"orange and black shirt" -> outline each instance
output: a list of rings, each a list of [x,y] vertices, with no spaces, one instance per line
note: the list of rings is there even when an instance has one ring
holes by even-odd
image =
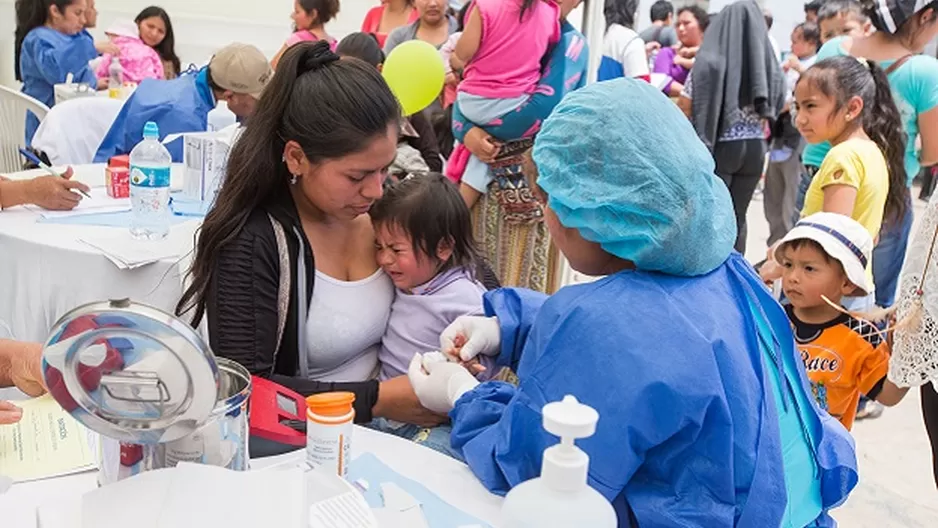
[[[791,306],[785,306],[794,330],[796,342],[816,399],[821,407],[840,420],[849,431],[854,421],[861,392],[873,400],[880,392],[887,375],[890,351],[887,343],[872,325],[845,314],[824,324],[808,324],[797,319]]]

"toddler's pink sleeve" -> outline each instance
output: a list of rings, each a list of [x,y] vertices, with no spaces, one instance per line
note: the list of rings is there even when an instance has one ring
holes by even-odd
[[[113,57],[109,54],[103,54],[100,58],[96,71],[96,77],[99,79],[105,79],[109,78],[109,67]]]

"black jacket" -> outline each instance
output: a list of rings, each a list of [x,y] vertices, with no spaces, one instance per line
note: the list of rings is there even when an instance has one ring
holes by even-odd
[[[267,204],[254,210],[234,240],[224,246],[215,260],[213,278],[207,296],[209,343],[215,355],[236,361],[255,375],[267,378],[305,396],[321,392],[346,391],[355,393],[356,422],[369,422],[372,418],[372,408],[377,400],[379,383],[375,380],[351,383],[339,383],[314,381],[299,377],[299,354],[307,352],[298,350],[298,302],[304,302],[308,306],[312,299],[315,270],[313,254],[285,181],[277,196]],[[273,228],[268,217],[268,212],[283,226],[290,255],[291,291],[287,318],[279,350],[276,345],[278,325],[279,253]],[[306,291],[299,293],[296,273],[301,241],[306,273]]]
[[[740,1],[726,7],[711,21],[697,55],[693,69],[692,122],[699,137],[712,150],[721,134],[734,124],[741,108],[753,106],[759,116],[774,122],[784,105],[786,82],[771,45],[763,14],[755,2]]]

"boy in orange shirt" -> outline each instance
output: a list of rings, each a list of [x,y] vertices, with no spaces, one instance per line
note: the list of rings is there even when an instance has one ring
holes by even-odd
[[[874,291],[866,273],[874,244],[867,230],[860,224],[847,216],[822,212],[802,219],[784,238],[776,250],[776,258],[783,268],[782,288],[790,304],[786,307],[814,394],[820,405],[850,430],[854,422],[861,393],[887,406],[898,404],[909,389],[898,388],[886,378],[889,361],[889,344],[871,324],[848,315],[825,302],[824,297],[838,306],[844,296],[864,296]]]

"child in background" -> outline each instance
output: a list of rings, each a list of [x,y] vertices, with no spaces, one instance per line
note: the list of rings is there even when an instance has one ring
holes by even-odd
[[[294,25],[295,32],[288,38],[283,46],[271,61],[271,65],[275,68],[283,54],[290,47],[300,42],[312,42],[320,40],[324,40],[330,43],[330,46],[334,51],[338,42],[326,32],[324,26],[338,14],[340,8],[339,0],[294,0],[294,11],[291,15]]]
[[[804,141],[800,133],[794,125],[790,108],[794,95],[794,89],[802,73],[815,63],[820,43],[817,25],[806,22],[796,26],[791,35],[791,54],[782,65],[786,75],[787,89],[785,110],[780,114],[772,129],[772,139],[769,164],[766,172],[763,204],[765,214],[770,230],[768,245],[773,245],[791,229],[797,216],[796,201],[802,173],[801,153],[804,148]]]
[[[900,115],[884,72],[873,62],[841,55],[820,61],[804,73],[796,86],[794,107],[796,111],[795,124],[808,143],[815,144],[829,141],[833,146],[810,183],[801,212],[802,218],[823,211],[849,216],[863,225],[874,240],[878,236],[884,218],[899,218],[905,212],[907,191],[904,164],[905,140]],[[766,280],[780,279],[781,271],[774,262],[769,262],[760,271]],[[861,311],[870,311],[874,300],[870,296],[851,308]],[[868,266],[868,275],[872,284],[872,268]]]
[[[97,78],[88,63],[98,56],[93,41],[83,34],[86,4],[83,0],[17,0],[15,4],[16,25],[15,32],[15,79],[23,83],[22,92],[51,107],[55,104],[54,85],[65,82],[69,73],[73,74],[73,83],[86,83],[97,88]],[[30,112],[26,113],[25,142],[28,147],[39,124],[39,119]]]
[[[467,2],[458,13],[456,17],[458,24],[457,31],[451,35],[449,39],[441,46],[439,52],[443,60],[445,71],[445,80],[443,96],[443,108],[447,110],[455,101],[460,78],[453,69],[450,59],[453,53],[465,27],[465,19],[469,8],[473,3]]]
[[[550,0],[475,0],[469,9],[463,32],[450,59],[454,71],[463,71],[463,81],[459,84],[456,103],[462,115],[476,125],[483,126],[497,121],[504,115],[516,110],[529,99],[536,89],[541,77],[541,61],[548,49],[560,39],[559,6]],[[461,194],[470,208],[486,190],[491,181],[488,166],[473,155],[468,161],[462,176]]]
[[[873,325],[850,316],[846,310],[836,308],[826,301],[840,307],[842,299],[849,296],[866,296],[873,293],[873,286],[866,273],[873,248],[873,240],[866,228],[848,217],[833,213],[817,213],[800,221],[776,249],[776,258],[783,266],[783,289],[789,302],[786,308],[813,392],[820,406],[838,419],[849,431],[852,427],[861,393],[887,406],[898,405],[909,389],[900,388],[887,379],[889,363],[889,345]]]
[[[414,353],[439,350],[442,332],[460,316],[484,314],[482,296],[486,290],[475,278],[478,258],[473,240],[470,213],[455,186],[438,172],[410,177],[391,187],[369,212],[375,230],[378,263],[395,284],[396,292],[387,328],[378,357],[382,369],[378,378],[382,381],[406,374]],[[450,447],[448,426],[426,429],[415,426],[377,418],[370,427],[412,440],[459,459],[460,455]]]
[[[164,79],[164,68],[161,58],[156,51],[141,40],[137,25],[131,21],[121,21],[113,24],[105,33],[120,51],[118,58],[122,68],[124,81],[138,84],[145,79]],[[96,73],[98,80],[105,83],[109,78],[109,69],[113,56],[109,54],[103,54]]]
[[[842,36],[859,37],[868,35],[874,30],[869,17],[863,12],[863,8],[856,0],[829,0],[822,5],[818,13],[818,24],[822,44],[834,38]]]

